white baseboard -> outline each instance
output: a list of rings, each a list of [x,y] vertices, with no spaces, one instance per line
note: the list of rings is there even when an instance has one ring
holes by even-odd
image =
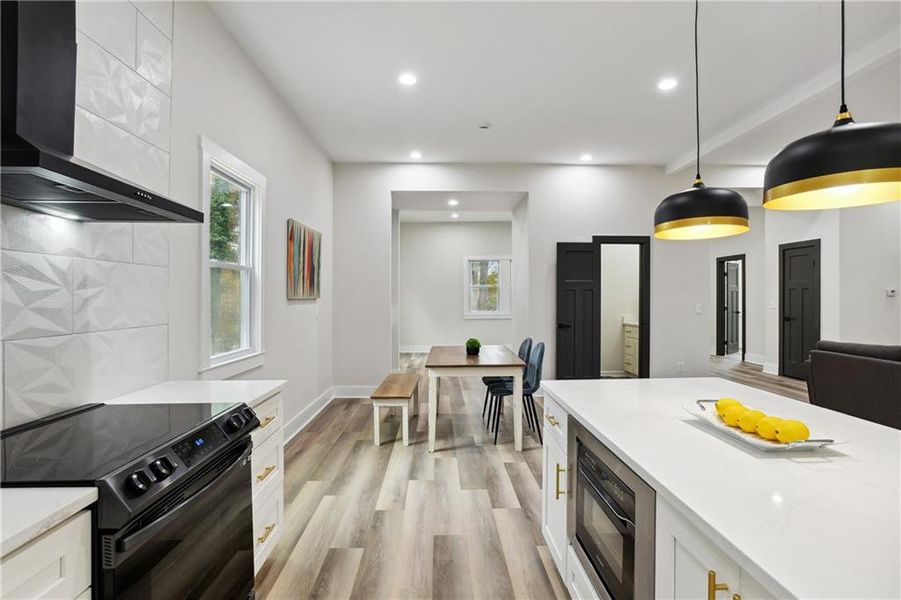
[[[370,397],[377,387],[376,385],[360,385],[355,386],[334,386],[332,389],[334,398],[366,398]]]
[[[428,353],[432,346],[412,345],[406,346],[399,346],[399,353]]]
[[[335,397],[334,392],[334,388],[330,388],[325,391],[308,406],[299,413],[283,427],[284,441],[286,443],[294,437],[308,425],[324,408],[328,406]]]
[[[763,372],[774,375],[778,375],[778,363],[769,363],[763,362]]]
[[[762,366],[766,365],[766,357],[762,355],[753,354],[749,353],[745,353],[745,362],[751,363]]]

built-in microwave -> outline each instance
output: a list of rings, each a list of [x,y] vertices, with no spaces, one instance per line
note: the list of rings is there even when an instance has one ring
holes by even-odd
[[[654,598],[655,491],[573,418],[569,420],[570,493],[568,503],[568,534],[575,553],[592,582],[600,597],[615,600]]]

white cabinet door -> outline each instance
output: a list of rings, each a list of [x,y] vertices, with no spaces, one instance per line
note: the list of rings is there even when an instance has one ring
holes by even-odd
[[[728,600],[740,591],[740,570],[738,565],[698,531],[666,502],[658,496],[656,523],[656,597],[661,598],[695,599],[708,598],[709,587],[713,586],[716,600]]]
[[[566,454],[563,450],[553,439],[547,438],[544,444],[543,500],[542,505],[542,531],[550,552],[561,574],[566,573],[567,526],[567,504],[568,478]]]
[[[574,551],[571,545],[567,545],[567,569],[565,581],[568,590],[573,600],[598,600],[599,596]]]

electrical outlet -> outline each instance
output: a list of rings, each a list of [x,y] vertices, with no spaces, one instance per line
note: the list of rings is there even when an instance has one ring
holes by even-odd
[[[702,305],[700,304],[695,304],[694,313],[697,315],[701,315],[702,313]]]
[[[685,372],[685,363],[681,361],[677,362],[677,370],[680,374]]]

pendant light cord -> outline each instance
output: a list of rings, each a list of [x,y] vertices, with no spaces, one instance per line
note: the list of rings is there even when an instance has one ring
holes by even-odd
[[[845,0],[841,0],[841,80],[841,102],[840,113],[848,112],[845,97]]]
[[[700,121],[699,98],[699,78],[698,55],[698,24],[699,0],[696,0],[694,22],[694,51],[695,73],[696,116],[696,180],[701,180],[700,169]]]

